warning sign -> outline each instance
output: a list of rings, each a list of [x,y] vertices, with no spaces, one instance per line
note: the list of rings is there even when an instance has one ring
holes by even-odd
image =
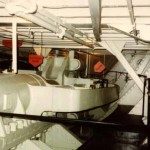
[[[100,73],[105,70],[106,67],[105,66],[102,62],[98,61],[94,66],[94,72]]]
[[[7,47],[12,48],[12,40],[2,40],[2,44]],[[22,46],[22,42],[23,41],[19,40],[17,42],[17,47],[18,47]]]
[[[31,54],[33,55],[29,55],[29,63],[33,65],[35,67],[37,67],[43,63],[43,56],[41,55],[35,55]]]

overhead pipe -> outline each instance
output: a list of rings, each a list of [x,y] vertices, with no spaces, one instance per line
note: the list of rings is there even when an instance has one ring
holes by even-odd
[[[24,39],[20,39],[24,42],[29,43],[37,45],[38,45],[42,44],[40,42],[36,43],[38,42],[29,41]],[[31,39],[27,34],[25,34],[17,32],[18,35],[27,37]],[[12,33],[12,31],[7,29],[1,28],[0,29],[6,31],[7,31],[11,33]],[[65,40],[64,41],[60,40],[57,39],[53,42],[57,42],[55,41],[58,40],[59,43],[60,41],[63,42],[69,42]],[[0,37],[2,37],[12,39],[12,37],[9,37],[8,35],[8,37],[0,35]],[[70,41],[69,39],[70,44],[72,41],[73,40]],[[70,34],[69,32],[68,34]],[[35,32],[34,31],[34,33],[35,33]],[[52,40],[53,40],[53,39],[52,38]]]
[[[87,35],[82,33],[81,31],[68,24],[65,24],[60,18],[55,16],[52,14],[48,12],[43,9],[37,10],[37,6],[34,0],[33,2],[30,9],[29,7],[30,12],[29,10],[28,12],[28,4],[30,3],[25,3],[24,9],[22,9],[22,6],[23,2],[16,2],[6,3],[6,8],[11,15],[15,14],[15,15],[28,20],[32,22],[49,30],[59,34],[60,32],[61,36],[64,34],[63,37],[69,38],[70,39],[80,44],[93,48],[93,45],[88,43],[85,41],[78,38],[74,35],[72,36],[68,34],[70,33],[65,33],[65,30],[70,30],[74,32],[74,34],[79,34],[80,36],[84,36],[83,35],[87,37]],[[58,25],[60,25],[66,29],[62,30]],[[32,3],[32,0],[31,1]]]
[[[149,40],[145,40],[134,35],[132,35],[129,33],[115,27],[107,24],[105,24],[105,27],[109,28],[116,31],[128,36],[134,38],[136,40],[146,43],[150,44],[150,41]]]
[[[55,47],[57,45],[58,47],[58,43],[59,44],[64,44],[67,45],[65,44],[70,45],[77,47],[75,46],[80,46],[80,50],[81,49],[83,48],[78,44],[80,43],[73,43],[73,41],[71,40],[67,41],[69,40],[61,40],[55,39],[57,40],[51,39],[53,40],[47,41],[48,43],[46,45],[47,45],[51,46],[48,44],[54,44],[52,45],[56,44]],[[31,41],[30,40],[32,39],[27,40],[29,39],[24,40],[26,39],[21,39],[21,38],[19,39],[26,43],[29,43],[37,45],[41,45],[42,44],[39,40],[35,40],[38,42],[33,41],[35,42]],[[7,38],[8,39],[12,39],[11,35],[9,36],[4,36],[0,35],[0,37]],[[63,45],[61,45],[63,46],[65,45]],[[45,45],[45,42],[44,44]]]
[[[20,38],[20,40],[22,40],[23,42],[26,42],[26,43],[31,43],[31,44],[40,45],[41,43],[37,43],[38,42],[28,41],[28,40],[22,39]],[[9,36],[9,35],[7,35],[5,36],[5,35],[2,35],[0,34],[0,37],[2,37],[7,39],[12,39],[12,36],[11,35]],[[17,31],[17,35],[20,35]],[[12,31],[10,31],[12,33]],[[23,35],[21,34],[21,35]]]
[[[35,16],[49,23],[54,26],[58,25],[59,27],[61,25],[62,26],[68,30],[72,31],[73,32],[75,33],[73,34],[77,34],[81,36],[87,36],[87,35],[83,33],[79,30],[72,26],[72,25],[64,23],[61,19],[48,12],[43,9],[41,9],[37,11],[38,12],[34,14]]]
[[[102,24],[101,27],[102,28],[109,28],[120,33],[132,38],[136,39],[142,42],[150,44],[150,41],[149,40],[145,40],[136,36],[122,30],[115,27],[111,25],[106,24]],[[73,24],[73,26],[75,26],[77,28],[85,28],[83,27],[88,28],[92,28],[92,25],[90,24]]]
[[[64,36],[64,37],[68,37],[67,38],[72,40],[78,43],[86,46],[90,48],[94,48],[93,44],[90,44],[76,37],[74,37],[68,33],[66,32]]]
[[[0,27],[0,30],[6,31],[12,33],[12,31],[8,29],[2,28],[4,27]],[[29,37],[28,35],[21,33],[17,32],[17,34],[22,36]]]
[[[40,9],[36,12],[38,12],[42,15],[48,17],[48,18],[53,20],[55,22],[59,24],[67,29],[72,31],[76,34],[80,35],[81,36],[87,36],[87,35],[83,33],[79,30],[74,27],[70,24],[68,24],[64,22],[58,17],[55,16],[49,12],[48,12],[43,9]]]
[[[55,27],[41,19],[36,16],[35,16],[31,14],[26,14],[22,12],[18,12],[17,14],[16,12],[16,16],[20,17],[24,19],[26,19],[36,24],[49,30],[54,32],[54,33],[58,32],[56,33],[60,33],[63,31],[59,29],[60,28]],[[71,36],[71,35],[66,32],[64,33],[64,37],[65,37],[74,41],[80,44],[84,45],[88,47],[93,48],[93,45],[86,42],[76,37]]]
[[[46,21],[38,17],[31,14],[26,14],[22,12],[19,12],[15,14],[17,17],[20,17],[27,20],[40,26],[50,30],[54,32],[56,32],[57,30],[57,28],[52,25],[47,23],[48,22],[44,22]],[[60,31],[61,30],[58,31],[59,33]]]
[[[38,12],[34,14],[34,16],[46,22],[55,28],[56,28],[55,31],[55,33],[58,28],[58,24],[55,24],[57,23],[47,17],[43,15],[42,15]]]

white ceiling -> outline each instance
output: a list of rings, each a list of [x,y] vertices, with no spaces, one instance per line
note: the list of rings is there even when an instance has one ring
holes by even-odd
[[[94,48],[103,49],[95,43],[97,42],[93,33],[93,23],[91,15],[90,6],[88,0],[0,0],[0,42],[4,39],[11,38],[12,32],[12,24],[11,24],[14,20],[17,21],[17,30],[19,39],[25,41],[23,47],[41,46],[43,43],[43,47],[75,48],[86,49],[90,47],[85,46],[76,40],[74,40],[74,37],[85,42],[94,46]],[[92,12],[97,15],[97,18],[100,23],[97,26],[95,23],[96,29],[100,29],[101,32],[100,37],[101,40],[105,40],[126,41],[125,50],[133,49],[138,50],[149,50],[150,48],[149,44],[150,36],[149,32],[150,30],[150,0],[132,0],[132,6],[127,3],[130,0],[93,0],[93,3],[101,2],[101,6],[98,7],[92,4],[91,7],[96,9]],[[36,16],[39,10],[44,11],[42,10],[49,12],[55,16],[61,19],[63,24],[71,25],[83,33],[83,35],[80,35],[75,32],[69,31],[69,33],[73,38],[73,40],[67,38],[67,37],[64,38],[60,37],[64,34],[61,35],[45,27],[44,28],[39,25],[32,23],[32,20],[28,21],[19,17],[16,17],[17,13],[21,10],[20,6],[26,7],[25,9],[33,10],[35,2],[38,7],[36,11],[31,16]],[[16,11],[15,13],[16,15],[10,15],[10,8],[7,8],[8,4],[13,4],[19,5],[18,12],[12,8],[11,12],[12,11]],[[140,38],[145,41],[141,45],[140,39],[135,41],[130,35]],[[45,22],[50,20],[51,16],[42,18]],[[34,33],[34,39],[30,37],[30,33]],[[119,31],[112,29],[111,26],[116,27]],[[138,32],[137,36],[133,33],[134,30]],[[125,35],[123,31],[129,33],[129,35]],[[64,30],[61,25],[59,25],[60,29]],[[43,12],[43,15],[49,15],[45,12]],[[56,20],[54,24],[58,25]],[[101,12],[101,14],[97,14],[97,12]],[[69,29],[65,27],[65,31]],[[132,8],[132,10],[129,9]]]

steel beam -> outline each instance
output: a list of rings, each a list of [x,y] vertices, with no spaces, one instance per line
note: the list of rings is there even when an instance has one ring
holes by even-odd
[[[132,0],[127,0],[127,4],[128,8],[131,21],[132,25],[136,24],[135,23],[134,13],[132,4]]]
[[[143,83],[140,79],[136,73],[125,58],[121,52],[125,43],[124,41],[124,43],[109,41],[103,41],[99,43],[101,45],[109,51],[114,55],[116,56],[116,57],[126,70],[129,74],[131,77],[135,82],[141,91],[143,92]]]
[[[92,24],[93,30],[94,35],[96,39],[96,41],[101,41],[100,37],[101,31],[101,0],[93,0],[95,1],[91,0],[88,0],[89,4],[90,11],[91,15]]]
[[[133,26],[133,33],[136,37],[137,35],[137,33],[135,20],[133,7],[132,2],[132,0],[127,0],[127,4],[129,12],[131,22]],[[135,39],[136,41],[138,40],[136,39]]]

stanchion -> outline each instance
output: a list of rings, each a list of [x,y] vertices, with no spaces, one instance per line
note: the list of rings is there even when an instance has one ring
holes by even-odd
[[[148,106],[147,117],[148,121],[147,119],[148,131],[148,149],[150,149],[150,78],[146,79],[148,80]]]

